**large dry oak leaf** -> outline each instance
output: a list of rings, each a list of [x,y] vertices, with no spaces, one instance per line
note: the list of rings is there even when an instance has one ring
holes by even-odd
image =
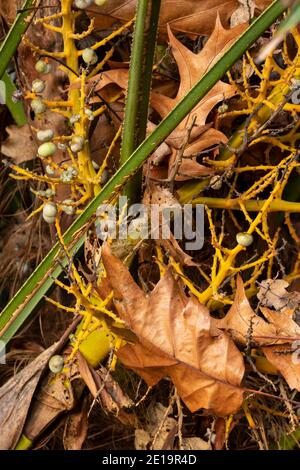
[[[209,35],[213,29],[217,15],[219,15],[224,23],[227,23],[233,12],[238,8],[239,4],[238,0],[185,0],[180,2],[177,0],[162,0],[161,6],[159,30],[163,37],[166,33],[168,23],[171,26],[173,31],[195,35]],[[97,10],[96,23],[100,26],[103,20],[105,14],[125,22],[131,19],[135,14],[137,4],[136,0],[111,0]]]
[[[244,373],[244,365],[241,353],[227,334],[211,326],[211,320],[208,310],[196,300],[186,296],[181,288],[169,271],[164,275],[150,295],[146,295],[133,280],[128,270],[119,259],[112,255],[108,246],[103,246],[102,256],[108,278],[114,293],[114,301],[120,317],[139,339],[139,343],[125,346],[119,353],[119,357],[126,366],[133,369],[144,378],[148,385],[154,385],[164,377],[169,376],[177,388],[179,395],[192,412],[202,407],[220,415],[230,414],[240,408],[243,398],[243,390],[240,386]]]
[[[152,93],[151,105],[162,117],[166,117],[179,102],[224,53],[245,29],[245,25],[240,25],[231,29],[225,29],[222,24],[218,15],[214,30],[201,51],[197,54],[191,51],[174,36],[169,25],[168,28],[169,42],[175,59],[178,66],[180,77],[180,84],[177,95],[174,99],[158,93]],[[235,93],[234,87],[220,80],[206,95],[197,105],[190,114],[180,124],[180,128],[186,128],[191,116],[196,116],[196,122],[198,126],[205,124],[208,114],[217,103],[225,99],[232,97]]]

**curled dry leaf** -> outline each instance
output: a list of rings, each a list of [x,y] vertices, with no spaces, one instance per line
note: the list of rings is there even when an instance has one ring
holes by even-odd
[[[199,80],[214,64],[219,58],[244,30],[246,26],[240,25],[231,29],[226,29],[223,27],[219,16],[218,15],[214,30],[201,51],[197,54],[191,51],[177,39],[172,32],[170,26],[168,26],[168,33],[170,46],[178,67],[180,78],[180,83],[176,98],[171,98],[160,93],[153,92],[151,96],[151,105],[158,113],[164,119]],[[199,128],[201,130],[206,123],[207,117],[216,104],[225,99],[231,98],[235,93],[234,87],[221,81],[215,85],[197,105],[190,114],[186,117],[169,137],[169,141],[176,141],[178,132],[186,130],[194,118],[196,126],[195,129]],[[191,135],[190,143],[185,150],[184,157],[190,156],[210,147],[227,141],[226,137],[218,130],[211,128],[200,134],[197,138]],[[183,143],[181,138],[179,148]]]
[[[65,450],[81,450],[84,442],[87,436],[88,428],[88,400],[86,396],[82,402],[79,410],[75,410],[68,414],[66,421],[64,432],[63,441]]]
[[[78,399],[81,395],[84,387],[83,381],[78,380],[78,368],[74,363],[64,375],[58,375],[54,377],[53,374],[48,374],[43,381],[33,399],[28,417],[25,424],[23,432],[31,441],[36,440],[41,433],[44,432],[51,423],[64,412],[71,411],[77,405]]]
[[[218,136],[220,142],[227,143],[227,138],[221,132],[211,128],[211,124],[206,124],[202,126],[195,125],[191,130],[190,139],[192,142],[187,144],[184,149],[184,157],[179,166],[176,177],[175,176],[176,181],[183,181],[200,177],[213,175],[215,172],[213,169],[198,163],[195,159],[189,158],[197,155],[200,151],[213,145],[216,143],[216,137]],[[187,135],[187,129],[177,129],[162,143],[154,153],[151,160],[153,165],[159,165],[166,157],[170,155],[168,166],[168,177],[172,172],[172,167],[176,158],[178,150],[180,150]],[[150,122],[148,124],[148,131],[154,130],[155,125]],[[153,177],[153,167],[151,170],[151,177]],[[201,139],[198,138],[202,135]]]
[[[300,293],[296,292],[288,292],[286,288],[290,285],[288,282],[282,279],[269,279],[263,280],[260,284],[260,288],[257,296],[260,302],[263,306],[274,308],[276,310],[288,309],[293,311],[295,309],[299,307],[300,301]]]
[[[57,348],[57,344],[55,344],[41,354],[31,363],[20,372],[14,376],[0,388],[0,450],[6,450],[14,449],[17,444],[22,432],[33,396],[44,369]]]
[[[276,330],[277,337],[290,338],[293,340],[297,340],[298,337],[300,341],[300,326],[292,319],[290,315],[289,315],[284,312],[279,312],[269,309],[265,307],[261,307],[261,311],[263,315],[266,319],[269,324],[273,324]],[[283,338],[281,342],[285,341]]]
[[[120,317],[139,339],[137,344],[124,346],[119,353],[120,360],[128,367],[134,370],[145,379],[149,386],[156,384],[164,377],[169,376],[175,385],[180,396],[191,411],[205,408],[216,414],[225,415],[236,411],[241,405],[243,398],[243,391],[240,386],[244,373],[244,363],[240,353],[228,335],[212,326],[208,310],[198,302],[186,296],[169,271],[164,275],[150,295],[146,296],[134,281],[124,264],[111,254],[110,248],[106,244],[101,251],[108,279],[114,292],[114,301]]]
[[[191,51],[174,36],[169,25],[168,28],[169,42],[172,49],[172,52],[178,66],[180,78],[180,84],[176,98],[171,98],[159,93],[152,93],[151,102],[152,106],[164,119],[168,114],[199,80],[214,64],[225,51],[245,29],[244,24],[231,29],[224,29],[218,15],[214,30],[201,51],[197,54]],[[234,87],[221,81],[216,84],[181,123],[177,129],[186,129],[191,121],[195,116],[197,126],[201,126],[205,124],[208,115],[214,106],[219,102],[232,97],[235,93]],[[214,144],[220,143],[220,132],[216,131]],[[200,141],[205,138],[205,133],[200,139]],[[196,152],[195,143],[194,145],[194,152]],[[215,130],[211,129],[210,134]]]
[[[224,22],[228,21],[231,15],[238,7],[239,3],[235,0],[205,0],[199,1],[191,0],[187,0],[180,2],[177,0],[162,0],[160,19],[160,33],[165,35],[167,31],[167,24],[171,25],[172,29],[175,31],[187,34],[194,34],[209,35],[213,29],[217,15],[218,13]],[[109,15],[124,22],[129,20],[134,16],[137,2],[134,0],[124,1],[126,0],[111,0],[105,5],[98,9],[99,15]],[[102,17],[97,15],[97,20],[98,24],[102,22]]]
[[[298,341],[296,346],[292,345],[270,346],[262,348],[263,351],[269,362],[273,364],[282,375],[285,379],[291,389],[295,389],[300,392],[300,361],[299,346],[300,342]]]
[[[32,135],[32,132],[29,125],[27,125],[20,127],[13,125],[6,128],[7,134],[8,132],[8,137],[3,144],[1,148],[2,153],[6,156],[12,159],[14,163],[18,165],[24,162],[32,160],[36,158],[37,150],[37,145]]]
[[[275,311],[265,307],[261,307],[261,312],[265,319],[261,318],[252,310],[245,293],[242,279],[238,275],[237,282],[237,288],[234,303],[225,317],[221,320],[215,320],[214,323],[218,328],[224,329],[229,332],[235,340],[243,344],[247,344],[250,339],[260,345],[269,362],[281,373],[291,388],[300,391],[300,358],[299,354],[300,334],[300,327],[291,317],[283,311],[281,312]]]
[[[255,8],[256,6],[254,1],[252,0],[239,0],[239,4],[240,4],[237,10],[235,10],[231,17],[230,22],[230,26],[233,27],[237,26],[237,25],[250,22],[251,19],[254,15]]]
[[[78,366],[81,377],[87,386],[94,399],[98,401],[106,412],[112,413],[124,424],[132,426],[136,425],[136,417],[134,413],[127,413],[125,409],[133,407],[133,403],[125,393],[124,393],[119,385],[105,368],[101,368],[97,371],[91,368],[83,356],[78,352]]]
[[[264,308],[260,309],[266,320],[259,316],[253,311],[246,296],[242,279],[239,275],[237,278],[237,287],[234,301],[226,316],[220,320],[214,320],[215,327],[228,331],[236,341],[245,344],[250,339],[260,345],[282,344],[286,343],[288,338],[300,338],[300,328],[290,317],[282,312],[277,312]]]
[[[188,132],[186,128],[182,129],[178,128],[169,136],[167,137],[165,142],[171,147],[178,150],[182,148],[182,143],[186,138]],[[204,134],[206,138],[210,131],[215,129],[211,129],[212,124],[204,124],[200,126],[195,123],[195,124],[190,131],[190,141],[193,141]],[[192,155],[192,153],[188,152],[189,144],[185,148],[185,155],[188,156]],[[152,123],[148,124],[148,130],[151,126],[156,127]]]
[[[191,159],[184,159],[180,165],[178,171],[178,173],[176,177],[176,181],[186,181],[186,180],[198,178],[206,176],[211,176],[215,174],[215,171],[211,168],[209,168]]]
[[[92,373],[91,369],[88,364],[84,357],[83,357],[79,352],[77,356],[78,360],[78,364],[80,376],[87,386],[90,392],[94,398],[97,398],[98,390],[98,388]]]

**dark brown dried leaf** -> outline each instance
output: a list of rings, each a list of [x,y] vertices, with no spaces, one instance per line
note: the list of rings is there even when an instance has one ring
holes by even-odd
[[[163,277],[149,296],[145,295],[132,278],[126,267],[112,254],[106,245],[101,252],[109,281],[113,289],[115,303],[120,316],[126,324],[137,336],[139,340],[138,344],[125,346],[119,353],[121,361],[141,375],[151,387],[164,377],[169,376],[176,385],[179,395],[192,412],[200,408],[205,408],[216,414],[224,415],[236,411],[241,405],[243,398],[243,390],[239,387],[244,373],[244,364],[241,354],[227,335],[211,326],[210,316],[207,309],[194,299],[186,297],[169,271]]]
[[[33,396],[42,374],[49,360],[57,348],[57,344],[55,344],[41,354],[31,363],[2,386],[0,390],[0,426],[1,430],[0,437],[0,449],[5,450],[14,449],[21,435]]]

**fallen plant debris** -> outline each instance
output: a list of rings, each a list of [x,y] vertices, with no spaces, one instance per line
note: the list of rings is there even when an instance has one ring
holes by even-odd
[[[9,64],[6,72],[7,100],[1,106],[1,239],[1,291],[0,337],[6,349],[6,357],[0,349],[0,449],[126,449],[149,450],[299,449],[300,369],[299,279],[300,275],[299,190],[300,35],[295,16],[299,2],[291,6],[291,15],[280,1],[257,1],[79,0],[8,2],[0,0],[1,30],[4,42],[0,50],[0,60]],[[12,25],[17,14],[17,27],[28,10],[28,18],[20,30]],[[28,123],[19,127],[20,105]],[[176,115],[184,105],[185,116],[178,122]],[[267,50],[274,37],[277,49]],[[283,20],[286,34],[280,33]]]

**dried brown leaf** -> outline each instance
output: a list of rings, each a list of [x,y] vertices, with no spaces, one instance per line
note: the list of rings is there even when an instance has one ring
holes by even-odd
[[[244,364],[241,354],[227,335],[212,326],[208,310],[202,305],[184,294],[168,270],[149,296],[146,296],[133,280],[129,272],[122,262],[112,255],[108,246],[103,246],[102,255],[108,278],[114,292],[114,300],[120,316],[125,323],[140,338],[137,344],[124,346],[119,354],[121,361],[141,375],[150,387],[166,376],[170,376],[177,388],[179,395],[192,412],[200,408],[205,408],[217,414],[224,415],[236,411],[242,403],[243,393],[240,385],[244,372]]]
[[[66,422],[64,432],[63,441],[65,450],[81,450],[84,442],[87,436],[88,428],[88,400],[86,397],[82,402],[79,410],[69,413]]]
[[[214,320],[215,326],[229,332],[235,340],[245,345],[250,338],[258,344],[262,345],[281,344],[286,342],[288,338],[300,338],[300,328],[291,318],[283,312],[276,312],[262,307],[261,310],[266,320],[257,315],[252,309],[246,296],[242,279],[239,275],[237,278],[237,288],[233,304],[225,317],[220,320]]]
[[[24,162],[32,160],[36,158],[37,150],[37,145],[35,142],[29,125],[27,125],[20,127],[13,125],[6,128],[8,137],[3,144],[1,150],[4,155],[12,159],[15,164],[20,164]]]
[[[225,51],[245,29],[244,24],[231,29],[224,29],[218,15],[214,30],[201,51],[197,54],[191,51],[174,36],[169,25],[168,28],[169,41],[172,49],[172,52],[178,66],[180,77],[180,86],[176,97],[172,98],[156,93],[152,93],[151,105],[162,117],[166,117],[169,113],[197,82],[214,64]],[[235,94],[234,88],[228,84],[221,81],[216,84],[181,123],[179,128],[184,129],[188,127],[188,123],[191,118],[196,116],[196,122],[198,126],[205,125],[208,114],[217,103],[231,97]]]
[[[31,363],[20,372],[13,377],[0,388],[0,425],[1,429],[0,438],[0,449],[5,450],[14,449],[21,435],[31,402],[33,396],[42,374],[49,360],[57,348],[57,344],[55,344],[41,354]]]
[[[88,387],[94,399],[99,401],[102,407],[105,411],[113,414],[124,424],[132,426],[136,425],[136,417],[134,413],[127,413],[126,410],[134,405],[127,395],[123,392],[118,383],[114,380],[109,372],[103,367],[96,371],[90,367],[84,357],[79,352],[78,357],[78,364],[81,377]]]
[[[206,176],[211,176],[215,174],[215,171],[211,168],[209,168],[191,159],[183,159],[183,160],[180,166],[179,165],[178,173],[176,177],[176,181],[186,181],[186,180],[198,178]]]
[[[181,205],[176,198],[170,191],[168,188],[153,184],[149,183],[147,188],[144,194],[143,203],[148,205],[153,204],[157,205],[161,211],[165,208],[181,209]],[[163,247],[165,251],[169,253],[175,260],[183,265],[192,266],[196,265],[191,256],[184,252],[175,238],[171,231],[170,231],[168,240],[164,237],[161,239],[157,240],[157,243]],[[163,223],[166,223],[162,213],[161,212],[160,225],[160,230]]]
[[[224,329],[229,332],[235,340],[245,345],[250,338],[258,344],[262,346],[262,350],[271,364],[274,365],[283,376],[291,388],[294,388],[300,391],[300,364],[299,351],[297,348],[300,341],[300,326],[284,311],[279,312],[265,307],[261,307],[261,311],[265,319],[258,316],[252,309],[246,297],[242,279],[238,275],[237,284],[237,288],[234,302],[226,316],[221,320],[215,320],[214,323],[218,328]],[[285,284],[281,283],[280,286],[284,288]]]
[[[184,151],[184,157],[190,157],[196,155],[207,148],[212,147],[221,143],[225,144],[228,140],[224,134],[216,129],[210,128],[198,138],[190,142],[186,147]]]
[[[233,27],[247,22],[248,23],[254,15],[255,7],[256,6],[254,1],[252,0],[239,0],[240,5],[239,6],[237,10],[235,10],[231,17],[230,22],[230,26]]]
[[[258,299],[260,300],[260,304],[263,306],[274,308],[275,310],[290,309],[292,310],[298,307],[300,303],[300,294],[296,292],[288,292],[286,288],[290,285],[288,282],[282,279],[269,279],[263,280],[260,284],[260,288],[257,294]]]
[[[300,392],[300,359],[299,350],[292,345],[282,345],[280,346],[270,346],[262,348],[263,351],[269,362],[275,366],[285,379],[291,389],[295,389]]]
[[[217,14],[219,14],[224,23],[228,21],[232,13],[238,6],[237,0],[203,0],[199,1],[191,0],[187,0],[180,2],[176,0],[162,0],[160,19],[160,33],[165,35],[167,31],[167,24],[171,26],[173,31],[189,34],[196,34],[209,35],[214,27]],[[110,0],[107,4],[98,9],[99,15],[109,15],[122,21],[127,21],[134,16],[137,0]],[[96,21],[101,25],[102,18],[100,17]]]
[[[291,338],[295,340],[298,338],[300,339],[300,326],[292,319],[290,315],[286,314],[283,310],[282,312],[275,311],[265,307],[261,307],[261,311],[263,315],[269,323],[274,325],[276,332],[277,337],[283,336],[281,337]]]
[[[83,390],[83,382],[77,379],[78,373],[78,368],[74,363],[65,376],[59,375],[55,377],[51,374],[45,377],[33,399],[24,428],[24,433],[29,439],[33,441],[43,432],[44,432],[51,423],[64,412],[72,410],[77,405],[77,401]]]
[[[159,113],[162,118],[166,117],[169,113],[190,90],[195,84],[213,65],[224,52],[245,29],[245,25],[240,25],[231,29],[224,29],[218,15],[214,30],[202,50],[197,55],[191,51],[178,40],[174,36],[169,25],[168,27],[169,41],[172,48],[172,52],[177,63],[180,76],[180,85],[176,97],[172,98],[163,94],[153,91],[151,98],[151,106]],[[191,121],[191,117],[196,117],[196,126],[192,131],[190,138],[191,141],[186,150],[183,156],[189,156],[198,153],[202,150],[211,146],[226,142],[226,137],[219,131],[215,129],[205,129],[207,116],[217,103],[231,97],[235,94],[235,89],[232,85],[219,81],[198,104],[190,114],[181,123],[175,131],[173,131],[166,141],[167,144],[178,149],[181,147],[183,139],[186,137],[186,129]],[[95,89],[99,90],[110,84],[114,83],[124,89],[127,89],[128,77],[128,70],[124,69],[116,69],[101,74],[101,79],[97,76],[89,83],[90,87],[95,85]]]
[[[93,397],[96,398],[98,393],[98,388],[94,378],[92,374],[91,369],[84,357],[79,353],[77,354],[78,362],[79,372],[82,379],[84,381]]]
[[[12,24],[15,19],[17,11],[17,8],[21,6],[22,2],[21,0],[12,0],[8,3],[7,0],[0,0],[0,14],[5,20],[8,24]]]

